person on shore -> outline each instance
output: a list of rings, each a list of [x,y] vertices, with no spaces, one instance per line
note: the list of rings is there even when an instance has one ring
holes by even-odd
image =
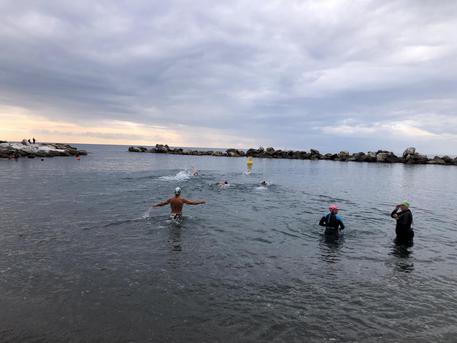
[[[159,203],[158,203],[152,206],[155,207],[159,207],[164,206],[168,204],[170,204],[171,211],[170,215],[171,219],[181,219],[182,217],[182,211],[184,204],[190,205],[194,205],[205,204],[206,202],[207,201],[195,200],[189,200],[182,197],[181,196],[181,189],[180,187],[176,187],[175,192],[175,196]]]
[[[413,220],[413,216],[411,211],[409,208],[410,204],[406,200],[395,206],[397,207],[393,210],[390,216],[396,220],[396,226],[395,230],[396,234],[396,239],[394,240],[398,243],[407,242],[411,242],[414,236],[414,232],[412,226]]]
[[[32,140],[34,145],[36,142],[35,138],[34,139],[34,136]]]
[[[333,204],[329,206],[329,213],[321,218],[319,224],[320,226],[324,226],[325,228],[325,235],[332,235],[338,237],[340,236],[342,230],[344,230],[345,226],[342,219],[338,214],[338,210],[337,205]]]
[[[28,143],[31,144],[32,144],[31,140],[29,139],[28,138]]]

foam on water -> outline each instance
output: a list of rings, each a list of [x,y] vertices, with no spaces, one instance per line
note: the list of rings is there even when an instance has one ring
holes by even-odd
[[[188,170],[183,170],[174,175],[170,175],[164,176],[159,177],[160,180],[167,181],[185,181],[191,178],[192,176],[192,172]]]

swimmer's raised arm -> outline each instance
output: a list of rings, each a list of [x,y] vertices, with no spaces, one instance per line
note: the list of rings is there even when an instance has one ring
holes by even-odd
[[[186,199],[182,199],[183,201],[183,203],[190,205],[195,205],[204,204],[207,202],[205,201],[196,200],[194,201]]]
[[[167,200],[161,202],[154,205],[152,206],[155,207],[159,207],[164,206],[168,204],[169,204],[171,199],[167,199]]]

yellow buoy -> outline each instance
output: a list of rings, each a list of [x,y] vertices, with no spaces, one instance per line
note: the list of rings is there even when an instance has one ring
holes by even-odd
[[[252,171],[253,161],[251,156],[250,155],[247,159],[247,163],[248,173],[250,173]]]

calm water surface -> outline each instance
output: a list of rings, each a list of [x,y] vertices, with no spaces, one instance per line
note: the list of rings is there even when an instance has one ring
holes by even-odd
[[[340,162],[254,159],[253,173],[247,176],[245,159],[126,153],[126,147],[106,146],[86,146],[93,153],[80,159],[63,158],[10,161],[0,159],[0,342],[388,342],[457,342],[457,220],[455,215],[457,167],[389,165]],[[413,247],[397,247],[393,244],[394,222],[389,216],[393,204],[404,199],[410,200],[414,216],[416,235]],[[206,199],[207,205],[185,207],[185,221],[179,226],[168,220],[168,208],[150,209],[151,204],[168,198],[176,186],[182,187],[184,196],[191,199]],[[338,204],[347,227],[345,237],[338,242],[326,241],[317,223],[332,201]],[[222,191],[215,184],[225,178],[232,184]],[[190,177],[188,171],[193,165],[200,170],[200,177]],[[267,188],[258,187],[264,178],[273,184]]]

